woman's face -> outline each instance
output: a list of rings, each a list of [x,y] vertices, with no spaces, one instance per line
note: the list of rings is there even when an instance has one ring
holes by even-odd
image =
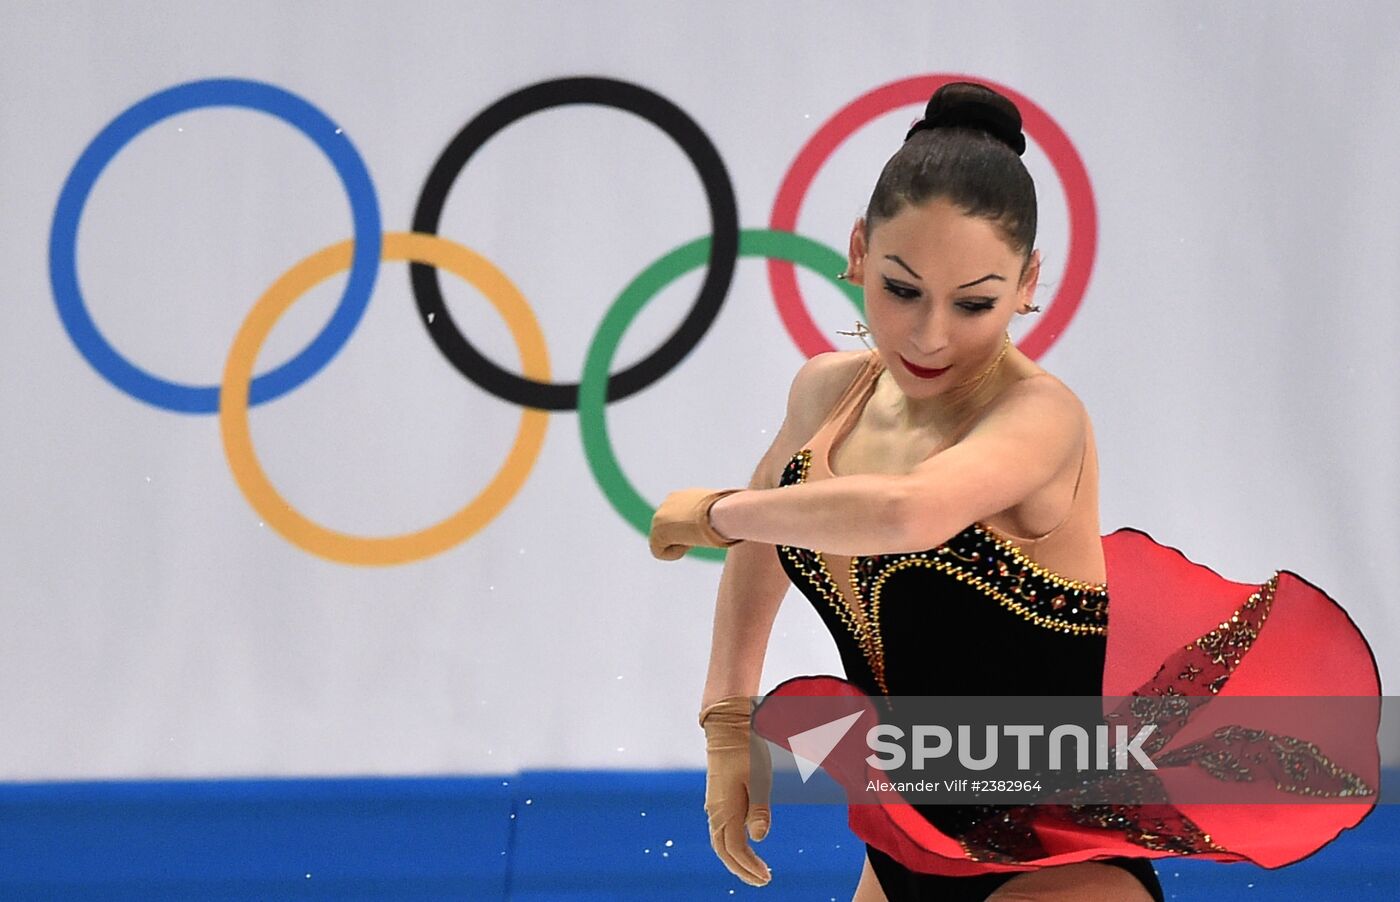
[[[878,223],[866,238],[863,220],[857,220],[850,239],[849,280],[864,286],[866,318],[875,345],[897,385],[912,399],[934,398],[959,385],[976,379],[1000,354],[1011,317],[1032,300],[1039,267],[1039,251],[1033,253],[1024,280],[1021,276],[1022,261],[987,219],[966,215],[947,201],[938,199],[916,206],[908,206],[892,218]]]

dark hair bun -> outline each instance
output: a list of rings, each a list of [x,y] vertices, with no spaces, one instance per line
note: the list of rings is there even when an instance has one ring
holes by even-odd
[[[985,86],[971,82],[951,82],[940,87],[929,100],[923,117],[912,126],[906,135],[905,142],[919,131],[947,127],[961,126],[985,131],[1011,148],[1018,156],[1023,155],[1026,147],[1019,110],[1007,97]]]

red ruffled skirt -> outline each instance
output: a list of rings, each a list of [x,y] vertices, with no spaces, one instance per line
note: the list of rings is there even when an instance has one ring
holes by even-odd
[[[865,730],[879,721],[874,703],[854,684],[837,676],[804,676],[784,681],[764,698],[755,712],[755,732],[791,752],[789,738],[850,711],[863,714],[821,766],[847,790],[849,825],[857,837],[914,871],[955,876],[1031,869],[1111,857],[1187,857],[1279,867],[1311,854],[1369,815],[1379,794],[1379,676],[1373,652],[1345,611],[1322,590],[1288,570],[1261,584],[1232,582],[1136,529],[1121,529],[1103,538],[1110,599],[1103,691],[1109,706],[1131,696],[1139,713],[1171,704],[1184,713],[1160,734],[1154,785],[1165,794],[1142,803],[1005,805],[958,837],[942,832],[897,792],[870,792],[868,782],[889,776],[866,764]],[[1248,699],[1274,696],[1277,704],[1212,705],[1212,699]],[[1230,782],[1227,802],[1214,802],[1211,780]],[[820,698],[823,704],[784,702]],[[1299,697],[1298,705],[1278,697]]]

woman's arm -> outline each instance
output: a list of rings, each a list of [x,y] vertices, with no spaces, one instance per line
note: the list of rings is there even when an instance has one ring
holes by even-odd
[[[701,709],[722,698],[757,695],[768,642],[777,612],[790,584],[772,545],[743,541],[727,552],[719,585],[712,630],[709,666],[700,705]]]
[[[739,492],[720,499],[710,509],[710,525],[723,536],[756,542],[814,548],[842,556],[920,551],[943,543],[971,523],[1007,510],[1047,483],[1076,455],[1084,438],[1083,414],[1077,398],[1057,379],[1035,377],[1014,384],[962,441],[927,459],[906,475],[857,474],[769,490]]]
[[[700,707],[729,696],[757,694],[767,645],[776,613],[790,585],[773,545],[759,542],[742,542],[728,549],[720,579],[712,632],[710,662]],[[774,489],[787,461],[803,446],[853,375],[851,355],[839,353],[818,354],[804,363],[791,384],[784,423],[752,475],[748,488],[760,491]]]

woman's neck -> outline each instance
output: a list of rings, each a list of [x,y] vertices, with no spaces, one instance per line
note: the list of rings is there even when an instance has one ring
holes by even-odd
[[[1010,342],[1008,334],[988,364],[978,375],[933,398],[913,400],[904,394],[895,405],[902,426],[912,431],[932,429],[941,435],[949,435],[985,408],[1015,376],[1009,360]]]

